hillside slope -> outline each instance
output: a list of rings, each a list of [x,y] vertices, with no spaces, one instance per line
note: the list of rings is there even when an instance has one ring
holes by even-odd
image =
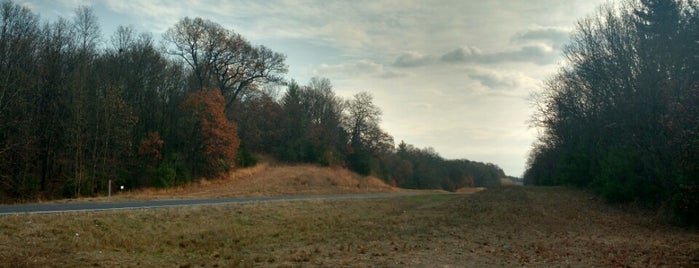
[[[254,196],[276,196],[322,194],[377,193],[386,193],[407,191],[402,189],[389,186],[380,179],[373,177],[363,177],[343,168],[325,167],[304,164],[298,165],[289,165],[261,163],[253,167],[239,169],[217,179],[205,180],[169,189],[143,189],[119,194],[116,198],[140,199],[159,198],[208,198]]]

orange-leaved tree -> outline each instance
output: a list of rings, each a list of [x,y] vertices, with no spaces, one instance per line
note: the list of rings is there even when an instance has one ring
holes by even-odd
[[[183,102],[181,108],[186,114],[186,130],[189,136],[185,143],[187,147],[189,161],[192,165],[192,174],[209,177],[214,176],[229,170],[234,167],[238,149],[240,144],[237,134],[237,129],[236,125],[227,119],[224,112],[225,102],[220,90],[216,89],[202,89],[190,94]]]

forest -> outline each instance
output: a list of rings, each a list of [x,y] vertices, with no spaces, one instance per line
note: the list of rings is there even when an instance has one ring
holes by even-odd
[[[330,80],[316,77],[303,86],[285,76],[288,69],[284,55],[261,45],[255,45],[236,32],[204,18],[182,18],[157,40],[149,33],[139,33],[131,26],[121,26],[107,38],[103,37],[94,11],[86,7],[77,8],[73,17],[44,22],[29,9],[9,0],[4,0],[0,7],[0,202],[10,202],[93,196],[107,193],[109,182],[131,189],[146,187],[170,187],[208,178],[217,178],[235,168],[256,165],[258,155],[268,155],[286,163],[314,163],[320,165],[346,167],[360,174],[376,176],[393,185],[406,188],[454,190],[463,187],[498,185],[504,173],[497,165],[466,160],[445,160],[431,148],[420,149],[401,141],[397,146],[391,136],[380,128],[381,110],[374,104],[372,95],[364,91],[348,99],[336,96]]]
[[[556,74],[546,81],[543,91],[535,97],[536,112],[531,122],[542,131],[530,154],[524,179],[527,184],[542,185],[569,185],[591,189],[610,202],[622,203],[633,202],[649,208],[654,208],[676,223],[699,225],[699,209],[699,4],[693,0],[640,0],[602,6],[597,12],[579,21],[564,52],[566,63]]]

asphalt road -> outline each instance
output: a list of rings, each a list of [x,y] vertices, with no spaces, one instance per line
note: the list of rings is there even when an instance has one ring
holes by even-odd
[[[155,200],[143,201],[113,202],[90,202],[68,203],[33,204],[11,205],[0,205],[0,215],[22,214],[45,213],[82,212],[94,211],[117,210],[142,209],[185,206],[208,205],[242,203],[285,201],[307,200],[330,199],[348,199],[371,198],[385,198],[415,195],[417,194],[394,193],[376,193],[374,194],[349,194],[327,195],[290,196],[274,197],[255,197],[233,198],[190,199]]]

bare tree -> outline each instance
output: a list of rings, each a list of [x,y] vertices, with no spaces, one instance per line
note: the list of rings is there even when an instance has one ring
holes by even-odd
[[[226,109],[230,109],[234,102],[240,98],[243,93],[257,83],[280,82],[284,79],[281,75],[287,72],[284,55],[273,51],[263,46],[254,47],[240,35],[231,30],[227,30],[217,23],[199,18],[191,19],[187,17],[180,21],[166,32],[163,37],[167,46],[166,52],[184,60],[191,69],[197,81],[199,88],[212,87],[218,87],[226,99]]]
[[[112,45],[116,50],[118,52],[122,53],[126,51],[129,47],[129,46],[135,42],[136,37],[134,28],[131,26],[123,26],[121,25],[117,27],[116,32],[112,35],[111,40]]]
[[[36,61],[36,50],[39,40],[38,17],[27,8],[4,0],[0,5],[0,195],[5,190],[12,195],[25,197],[33,194],[35,187],[35,182],[23,175],[25,171],[34,169],[31,160],[35,157],[33,153],[35,139],[33,134],[36,129],[31,117],[34,108],[32,96],[36,81],[34,77],[36,70],[34,62]]]
[[[34,63],[35,50],[39,40],[38,16],[34,15],[28,8],[19,6],[7,1],[3,1],[0,5],[0,131],[14,120],[8,113],[12,106],[19,103],[21,100],[23,92],[29,88],[31,79],[29,79],[34,71]],[[0,155],[10,146],[0,136]]]
[[[380,121],[381,111],[373,102],[373,96],[366,92],[362,92],[355,95],[352,99],[347,102],[347,108],[344,123],[350,138],[349,141],[353,152],[348,156],[350,167],[358,173],[366,175],[373,171],[372,162],[383,155],[392,151],[394,147],[393,138],[382,130],[379,125]]]
[[[101,32],[99,26],[98,20],[92,8],[84,6],[80,6],[75,11],[75,15],[73,24],[75,28],[76,37],[80,49],[86,51],[94,51],[101,37]]]
[[[347,111],[348,113],[345,121],[345,125],[350,135],[352,143],[363,143],[372,138],[368,136],[371,129],[377,127],[380,121],[381,111],[378,107],[373,104],[373,96],[367,92],[362,92],[355,95],[351,100],[347,102]]]

